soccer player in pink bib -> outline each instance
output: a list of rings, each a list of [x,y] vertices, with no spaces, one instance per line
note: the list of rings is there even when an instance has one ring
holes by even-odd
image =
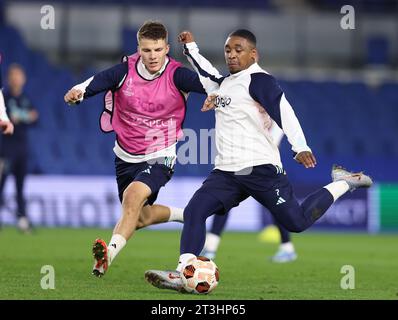
[[[169,181],[173,174],[173,169],[176,159],[176,142],[183,135],[182,125],[185,115],[187,94],[191,92],[206,93],[196,73],[184,67],[178,62],[168,56],[169,49],[166,26],[158,22],[148,21],[138,30],[138,52],[125,58],[123,62],[97,74],[68,91],[64,98],[67,103],[74,104],[101,92],[108,92],[105,97],[105,108],[101,118],[101,128],[105,131],[113,130],[116,134],[115,148],[114,146],[116,174],[119,196],[122,206],[122,214],[113,231],[112,237],[108,245],[101,239],[95,240],[93,247],[94,264],[93,274],[98,277],[103,276],[119,252],[137,229],[153,224],[171,221],[183,221],[183,210],[154,204],[160,189]]]

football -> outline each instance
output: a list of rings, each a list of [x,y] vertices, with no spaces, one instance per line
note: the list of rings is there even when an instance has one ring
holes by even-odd
[[[185,290],[190,293],[201,294],[207,294],[214,290],[218,284],[219,280],[219,272],[218,268],[215,263],[211,260],[207,258],[202,256],[197,256],[199,257],[194,257],[188,260],[183,268],[182,275],[182,279]]]

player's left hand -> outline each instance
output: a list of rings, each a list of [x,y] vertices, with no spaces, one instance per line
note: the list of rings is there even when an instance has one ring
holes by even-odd
[[[316,164],[316,160],[312,152],[308,151],[304,151],[299,153],[295,156],[295,160],[305,166],[305,168],[314,168]]]
[[[0,130],[1,130],[3,134],[8,135],[12,135],[14,131],[14,126],[12,122],[8,121],[6,121],[0,120]]]
[[[217,96],[216,94],[210,94],[212,95],[208,95],[204,102],[203,107],[202,105],[201,111],[204,112],[215,109],[215,100]]]
[[[83,97],[83,93],[82,91],[78,89],[72,88],[66,93],[64,97],[64,101],[70,105],[78,104]]]

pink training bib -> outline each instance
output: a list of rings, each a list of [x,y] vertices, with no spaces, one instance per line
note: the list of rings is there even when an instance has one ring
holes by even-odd
[[[115,92],[109,91],[105,96],[105,106],[100,121],[101,129],[106,132],[115,131],[118,144],[126,151],[132,154],[149,154],[164,149],[173,144],[183,135],[181,126],[185,116],[185,100],[181,93],[176,87],[173,80],[174,71],[182,65],[173,59],[169,58],[169,61],[163,73],[158,77],[152,80],[147,80],[143,78],[138,74],[136,66],[139,61],[140,56],[136,53],[128,57],[128,73],[122,86]]]

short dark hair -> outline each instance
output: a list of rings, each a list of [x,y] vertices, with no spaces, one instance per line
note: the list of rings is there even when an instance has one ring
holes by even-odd
[[[239,29],[235,31],[231,33],[230,33],[228,37],[236,36],[239,37],[246,39],[248,41],[255,47],[256,47],[257,40],[256,42],[256,36],[250,31],[246,29]]]
[[[140,28],[137,33],[137,40],[139,41],[144,38],[153,40],[164,39],[167,43],[168,33],[166,27],[161,23],[157,21],[146,21]]]

